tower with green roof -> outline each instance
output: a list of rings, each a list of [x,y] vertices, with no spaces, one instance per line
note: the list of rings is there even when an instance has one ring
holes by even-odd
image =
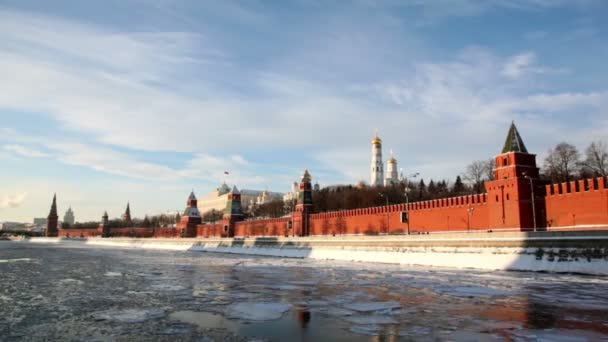
[[[512,122],[510,127],[501,153],[494,158],[493,180],[486,182],[489,222],[490,229],[497,230],[533,230],[545,227],[546,223],[544,209],[544,187],[542,182],[539,178],[539,169],[536,164],[536,155],[529,153],[514,122]]]
[[[239,190],[234,185],[232,189],[228,194],[227,197],[226,207],[224,211],[223,220],[223,228],[222,237],[234,237],[235,233],[235,223],[243,220],[243,215],[241,201],[241,194]]]

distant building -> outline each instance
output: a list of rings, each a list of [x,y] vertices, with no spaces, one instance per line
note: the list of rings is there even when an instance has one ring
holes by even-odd
[[[204,214],[212,210],[223,211],[226,207],[229,198],[228,194],[231,192],[231,188],[224,182],[217,189],[198,201],[198,207],[200,212]],[[270,202],[274,200],[281,200],[283,197],[283,193],[273,192],[266,190],[262,191],[258,190],[250,190],[246,189],[238,190],[235,185],[233,189],[240,193],[242,206],[247,209],[254,205],[259,205]]]
[[[33,221],[34,226],[39,227],[46,227],[47,223],[47,218],[34,218]]]
[[[75,223],[75,217],[70,205],[64,216],[63,222],[69,224],[67,225],[73,226]]]
[[[0,223],[0,229],[5,230],[10,230],[25,229],[25,224],[20,222],[7,222],[9,221]]]

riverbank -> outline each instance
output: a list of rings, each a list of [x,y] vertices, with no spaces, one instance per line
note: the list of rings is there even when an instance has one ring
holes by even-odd
[[[351,236],[291,238],[264,237],[237,239],[200,238],[192,239],[176,239],[99,238],[79,239],[53,238],[32,238],[21,241],[33,243],[71,243],[95,246],[108,246],[150,249],[213,252],[293,258],[304,258],[400,264],[493,270],[534,271],[599,275],[608,275],[608,231],[596,231],[470,233],[402,236]]]

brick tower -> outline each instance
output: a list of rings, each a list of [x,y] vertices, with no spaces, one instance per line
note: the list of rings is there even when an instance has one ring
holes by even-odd
[[[47,223],[46,236],[49,237],[57,237],[58,235],[58,218],[57,209],[56,198],[56,194],[54,194],[54,195],[49,215],[48,214]]]
[[[222,237],[234,237],[235,233],[235,223],[239,221],[243,220],[243,215],[241,201],[241,194],[237,188],[234,186],[230,193],[227,194],[228,198],[226,206],[223,217],[223,228]]]
[[[525,231],[534,230],[545,226],[544,199],[544,187],[539,177],[539,169],[536,165],[536,155],[528,153],[521,137],[514,123],[512,123],[509,130],[502,152],[495,157],[494,173],[494,180],[486,182],[485,185],[488,196],[487,200],[490,220],[489,228],[496,230],[516,228]]]
[[[130,204],[128,201],[127,206],[125,212],[122,216],[122,219],[125,223],[130,224],[132,223],[132,220],[130,208]]]
[[[293,235],[300,236],[310,236],[310,221],[309,216],[312,212],[312,193],[311,176],[307,169],[305,170],[300,183],[299,188],[297,205],[293,214]]]
[[[181,218],[177,228],[182,230],[181,235],[183,237],[196,237],[196,226],[202,223],[202,219],[197,205],[197,199],[193,191],[192,191],[187,201],[187,206]]]
[[[102,220],[100,225],[99,228],[101,231],[101,236],[104,237],[110,237],[110,235],[109,216],[107,212],[108,211],[105,211],[102,217]]]

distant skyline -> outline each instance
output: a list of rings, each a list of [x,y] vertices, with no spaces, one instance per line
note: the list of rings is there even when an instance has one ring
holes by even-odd
[[[78,221],[98,220],[106,209],[112,218],[120,216],[129,200],[135,218],[183,208],[191,188],[202,198],[224,180],[241,188],[267,189],[285,193],[306,167],[321,185],[369,181],[370,141],[377,129],[383,141],[385,159],[392,149],[405,173],[419,172],[424,180],[445,178],[452,181],[472,160],[485,159],[499,153],[511,121],[515,121],[529,151],[537,154],[540,165],[548,148],[564,140],[583,150],[591,141],[608,138],[608,68],[604,67],[608,56],[608,3],[600,0],[410,1],[227,1],[110,0],[104,2],[5,0],[0,6],[0,221],[27,221],[48,215],[53,193],[57,193],[60,218],[71,204]]]

